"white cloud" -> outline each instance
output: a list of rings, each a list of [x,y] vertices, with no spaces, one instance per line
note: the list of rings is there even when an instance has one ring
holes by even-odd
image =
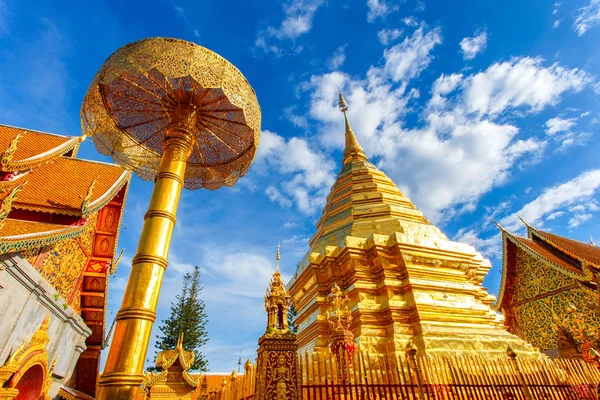
[[[273,186],[270,186],[266,188],[265,193],[269,199],[273,202],[275,202],[286,208],[292,206],[292,202],[280,192],[277,188]]]
[[[428,103],[428,107],[433,108],[443,108],[445,105],[447,100],[445,96],[454,91],[463,80],[463,74],[452,74],[447,76],[443,74],[434,82],[432,90],[432,96]]]
[[[466,37],[461,40],[460,45],[464,60],[470,60],[475,58],[477,54],[481,52],[486,49],[487,45],[487,32],[484,30],[477,33],[476,31],[476,35],[472,37]]]
[[[558,19],[554,21],[553,26],[554,28],[558,28],[561,25],[562,21],[561,19]]]
[[[425,32],[425,28],[421,27],[415,31],[411,37],[407,37],[403,42],[398,44],[391,48],[384,51],[385,64],[382,70],[394,81],[406,81],[418,77],[423,70],[427,67],[433,58],[431,53],[435,46],[442,43],[442,39],[439,27]]]
[[[456,214],[472,211],[480,197],[495,187],[504,183],[515,168],[523,168],[539,160],[547,144],[543,139],[533,137],[519,138],[520,130],[515,124],[496,120],[502,115],[523,116],[557,103],[565,91],[579,91],[592,80],[586,73],[577,69],[569,70],[555,64],[546,68],[540,58],[516,58],[506,62],[493,64],[487,70],[471,75],[454,74],[441,76],[433,85],[431,98],[422,115],[423,126],[409,129],[404,126],[404,117],[410,110],[409,103],[419,93],[409,89],[406,81],[394,82],[394,75],[382,72],[383,67],[371,67],[363,80],[338,72],[312,76],[301,88],[310,92],[309,116],[319,123],[317,137],[328,148],[341,148],[343,141],[343,121],[337,107],[337,87],[341,87],[350,107],[348,114],[356,135],[368,154],[433,221],[442,222]],[[417,67],[409,64],[403,71],[419,71]],[[420,42],[426,34],[415,34],[414,38]],[[402,73],[403,80],[415,74]],[[421,60],[412,58],[419,66]]]
[[[590,0],[590,2],[587,6],[580,8],[574,22],[574,29],[578,36],[581,36],[587,32],[591,28],[599,24],[600,22],[600,0]]]
[[[410,27],[416,27],[420,25],[420,24],[416,18],[412,16],[408,16],[410,17],[406,17],[402,20],[404,24]]]
[[[555,15],[559,12],[562,5],[562,2],[560,1],[558,1],[554,3],[554,8],[552,14]]]
[[[268,32],[269,35],[282,39],[294,39],[308,32],[312,29],[312,24],[313,18],[317,10],[325,2],[322,0],[303,0],[299,1],[293,1],[283,6],[285,17],[279,28],[269,27]]]
[[[384,45],[387,45],[399,37],[403,34],[403,30],[401,29],[385,29],[378,31],[378,38],[380,42]]]
[[[345,53],[346,45],[338,47],[333,54],[327,61],[327,66],[332,70],[337,70],[345,61],[346,57]]]
[[[475,229],[461,228],[453,239],[456,241],[469,244],[473,246],[486,257],[491,258],[496,257],[500,257],[502,249],[501,235],[497,234],[486,239],[482,239],[479,234]]]
[[[282,47],[271,42],[273,40],[290,40],[294,41],[299,37],[307,33],[312,29],[313,19],[316,12],[325,2],[324,0],[299,0],[295,1],[291,1],[283,5],[284,14],[284,18],[278,27],[270,26],[264,31],[259,32],[255,41],[255,46],[267,53],[271,53],[277,56],[281,56],[284,51]],[[302,51],[303,46],[293,46],[292,53],[298,54]]]
[[[535,225],[541,225],[545,219],[552,217],[552,219],[557,218],[557,211],[576,213],[572,223],[581,223],[585,221],[588,216],[583,216],[589,211],[596,211],[598,205],[593,201],[593,197],[600,189],[600,169],[587,171],[568,181],[549,188],[545,189],[542,194],[535,199],[524,206],[517,212],[502,219],[501,224],[510,230],[515,230],[519,229],[521,224],[518,217],[519,216],[529,223]],[[581,205],[585,208],[572,208]],[[591,209],[586,204],[593,204]]]
[[[313,214],[319,210],[319,206],[323,204],[326,195],[334,180],[334,164],[324,153],[314,150],[304,138],[293,137],[287,140],[275,133],[268,131],[261,131],[261,143],[257,152],[256,159],[257,164],[264,166],[286,177],[278,186],[272,185],[265,192],[270,199],[284,206],[288,206],[294,203],[303,214]]]
[[[574,228],[588,221],[593,218],[593,214],[577,214],[568,220],[568,227],[570,228]]]
[[[560,96],[567,91],[578,92],[591,83],[593,79],[585,71],[578,69],[567,69],[556,63],[548,67],[543,67],[543,59],[539,58],[523,57],[491,65],[488,69],[471,77],[465,87],[465,104],[467,113],[476,113],[480,116],[499,114],[508,108],[523,107],[528,107],[530,111],[537,112],[549,105],[554,105],[560,100]]]
[[[295,126],[304,129],[308,129],[309,124],[307,119],[305,116],[296,114],[296,106],[286,107],[283,111],[283,118],[287,120]]]
[[[550,119],[545,123],[546,129],[546,134],[551,135],[561,132],[569,132],[576,124],[577,118],[563,119],[559,117],[555,117]]]
[[[384,0],[367,0],[368,11],[367,18],[368,22],[373,22],[379,17],[384,17],[390,13],[399,9],[397,5],[393,5],[389,2]]]

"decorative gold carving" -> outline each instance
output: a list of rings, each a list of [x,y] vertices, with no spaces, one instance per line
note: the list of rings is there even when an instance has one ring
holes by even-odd
[[[273,275],[265,295],[264,300],[265,309],[268,315],[266,335],[276,336],[285,335],[290,333],[288,317],[288,310],[291,304],[291,297],[287,291],[283,282],[279,271],[280,251],[280,246],[278,245],[276,260],[276,270]]]
[[[157,373],[144,373],[143,387],[148,398],[153,399],[191,399],[196,392],[199,382],[198,378],[192,376],[189,372],[189,370],[194,361],[194,352],[183,349],[183,334],[180,334],[175,350],[160,351],[156,357],[156,365],[162,370]]]
[[[516,252],[516,274],[514,278],[512,311],[513,310],[515,321],[511,329],[517,335],[540,349],[554,349],[559,347],[560,327],[565,324],[576,324],[577,318],[572,319],[569,313],[569,308],[585,310],[589,308],[587,304],[591,298],[596,298],[593,294],[576,284],[576,280],[556,269],[550,267],[546,261],[540,257],[536,257],[517,247]],[[590,311],[584,321],[579,321],[586,325],[585,331],[594,332],[597,337],[600,327],[600,321]],[[581,337],[576,339],[580,344],[585,339]]]
[[[2,155],[0,159],[0,163],[2,164],[2,169],[5,171],[9,171],[6,167],[10,164],[17,149],[19,142],[23,135],[27,131],[19,133],[10,143],[8,147]]]
[[[189,189],[204,187],[215,189],[223,185],[231,186],[246,173],[252,161],[259,139],[261,115],[255,93],[238,69],[214,52],[186,41],[166,38],[150,38],[122,47],[107,60],[91,84],[85,97],[81,115],[83,132],[92,137],[100,152],[111,157],[119,164],[136,172],[142,179],[154,181],[163,151],[163,139],[168,126],[193,132],[194,144],[186,166],[185,187]]]
[[[89,187],[86,194],[81,206],[82,214],[85,217],[87,217],[89,213],[88,207],[91,202],[94,188],[99,178],[99,176],[97,176],[92,182]]]
[[[20,380],[32,367],[38,366],[42,369],[39,378],[41,381],[41,391],[38,395],[46,400],[50,400],[48,392],[52,383],[52,373],[56,363],[56,359],[49,368],[47,349],[46,347],[50,340],[48,333],[48,329],[51,316],[47,315],[40,326],[34,333],[28,344],[25,340],[18,349],[14,351],[2,367],[0,367],[0,399],[14,399],[18,394],[17,386]]]
[[[331,292],[327,299],[328,307],[328,311],[326,315],[326,319],[329,323],[332,330],[336,333],[343,333],[349,329],[352,321],[351,312],[348,308],[349,299],[335,282],[332,287]]]
[[[44,260],[40,268],[40,275],[48,281],[57,291],[62,298],[66,300],[78,298],[80,296],[72,296],[80,277],[84,270],[88,261],[88,255],[92,253],[92,245],[94,233],[94,228],[96,225],[97,214],[93,214],[89,219],[87,227],[83,234],[76,238],[63,240],[55,244],[50,250]]]
[[[12,204],[16,198],[17,194],[21,191],[23,187],[27,182],[24,183],[17,186],[4,198],[0,204],[0,230],[4,225],[6,219],[12,208]]]
[[[114,260],[113,260],[108,268],[107,272],[109,275],[113,275],[115,274],[124,254],[124,249],[122,249],[118,257]]]

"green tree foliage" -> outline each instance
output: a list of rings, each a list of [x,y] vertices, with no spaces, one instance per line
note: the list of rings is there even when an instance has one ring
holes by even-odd
[[[295,318],[297,313],[292,303],[288,309],[288,316],[287,314],[288,320],[288,325],[290,329],[293,333],[297,333],[298,328],[295,322]]]
[[[204,345],[208,340],[208,336],[206,328],[207,319],[204,301],[200,299],[202,288],[200,281],[200,268],[196,265],[193,272],[185,274],[183,280],[183,285],[181,294],[176,296],[176,300],[171,304],[171,314],[169,318],[163,321],[159,329],[163,335],[157,335],[158,340],[156,344],[157,349],[162,350],[170,350],[176,348],[179,335],[183,333],[183,346],[185,350],[193,351],[195,356],[194,363],[190,369],[204,371],[208,370],[208,362],[204,355],[200,352],[200,347]]]

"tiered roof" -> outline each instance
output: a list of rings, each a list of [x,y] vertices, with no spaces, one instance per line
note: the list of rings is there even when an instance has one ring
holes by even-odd
[[[39,247],[51,244],[59,240],[75,236],[83,231],[86,217],[106,205],[130,179],[131,173],[115,165],[78,159],[74,158],[84,137],[70,137],[23,129],[0,124],[0,201],[2,205],[0,213],[0,254],[32,247]]]
[[[327,199],[327,203],[317,224],[317,230],[310,243],[311,248],[318,251],[329,245],[338,245],[348,236],[367,238],[373,234],[390,234],[401,231],[400,221],[407,220],[429,225],[430,223],[409,199],[405,197],[392,180],[369,161],[364,151],[358,142],[346,115],[347,105],[340,93],[340,109],[344,112],[346,129],[345,138],[345,147],[343,157],[343,165]],[[447,239],[440,231],[440,238]]]
[[[528,238],[517,236],[509,232],[500,226],[503,238],[503,255],[502,278],[499,295],[496,304],[497,309],[510,307],[513,288],[515,283],[514,278],[516,274],[516,264],[513,259],[514,255],[508,247],[512,245],[521,249],[531,256],[543,261],[547,266],[581,282],[582,287],[595,288],[596,283],[593,274],[600,272],[600,248],[594,245],[581,242],[537,229],[523,221],[527,228]]]

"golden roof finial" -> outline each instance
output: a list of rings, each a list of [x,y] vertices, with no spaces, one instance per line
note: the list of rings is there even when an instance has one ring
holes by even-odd
[[[358,142],[350,125],[347,114],[348,106],[341,92],[338,87],[339,93],[339,107],[340,111],[344,113],[346,131],[345,134],[345,147],[344,151],[343,164],[345,165],[349,162],[354,161],[367,160],[366,154]]]
[[[12,205],[16,198],[18,193],[22,190],[24,185],[27,184],[27,181],[13,188],[13,190],[5,197],[1,200],[0,205],[0,228],[1,230],[12,208]]]
[[[276,256],[276,272],[280,271],[279,270],[280,254],[280,243],[278,243],[278,246]]]
[[[8,170],[6,168],[11,161],[17,149],[18,144],[24,133],[28,132],[26,131],[17,134],[15,138],[10,142],[8,147],[5,151],[0,158],[0,164],[2,164],[4,170]]]

